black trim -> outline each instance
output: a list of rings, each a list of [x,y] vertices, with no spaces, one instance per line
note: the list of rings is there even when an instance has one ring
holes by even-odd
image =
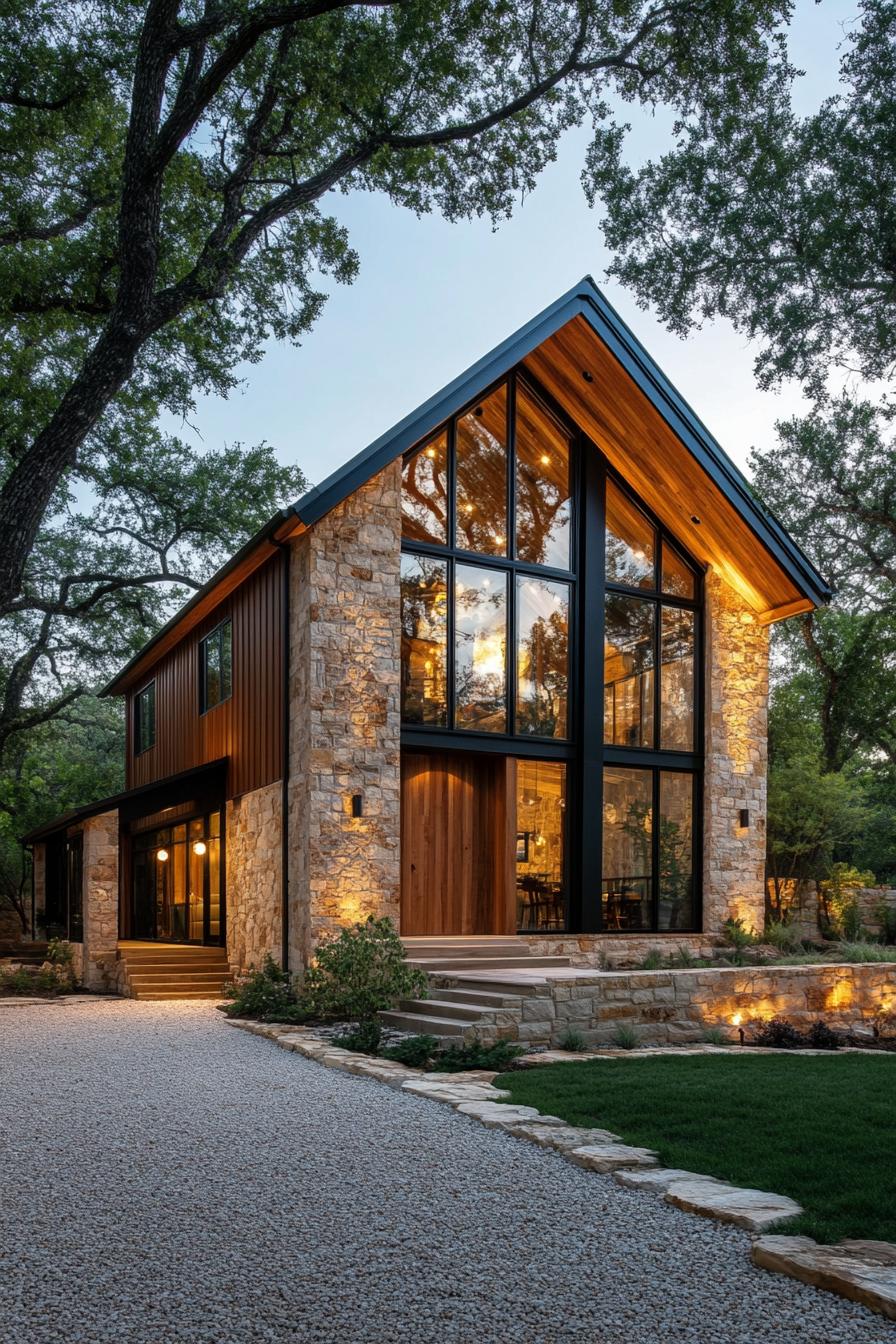
[[[290,507],[279,512],[235,554],[153,638],[131,659],[101,692],[102,696],[120,692],[132,668],[244,559],[265,542],[272,544],[273,534],[292,518],[310,527],[392,461],[422,441],[470,401],[482,396],[482,388],[499,381],[547,339],[576,317],[584,318],[730,503],[800,591],[814,606],[828,603],[833,591],[774,515],[755,496],[750,485],[595,284],[589,275],[557,300]]]
[[[133,695],[133,707],[134,758],[141,756],[156,746],[157,734],[156,724],[158,709],[156,686],[156,681],[154,677],[147,682]],[[152,740],[142,745],[142,732],[144,712],[142,704],[143,697],[152,691]]]
[[[198,643],[199,715],[202,717],[230,699],[233,693],[233,657],[234,643],[232,614],[228,614],[219,621],[216,626],[201,638]],[[208,704],[208,650],[210,641],[219,636],[220,676],[222,690],[224,681],[223,630],[230,626],[230,666],[229,683],[226,694],[222,694],[213,704]]]

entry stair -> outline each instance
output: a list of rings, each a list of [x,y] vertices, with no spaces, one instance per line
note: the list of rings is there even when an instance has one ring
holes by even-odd
[[[118,946],[119,958],[124,970],[122,991],[131,997],[144,1000],[222,999],[224,984],[231,979],[231,970],[224,948],[155,942],[121,942]]]
[[[479,937],[459,936],[442,938],[406,937],[402,939],[409,964],[425,971],[430,979],[430,997],[401,1000],[397,1008],[379,1014],[383,1024],[396,1030],[433,1036],[459,1044],[463,1038],[471,1039],[477,1035],[477,1027],[487,1030],[490,1035],[522,1017],[521,997],[525,996],[528,987],[524,980],[504,979],[502,973],[566,967],[570,964],[568,956],[533,956],[524,942],[512,937],[488,936]]]

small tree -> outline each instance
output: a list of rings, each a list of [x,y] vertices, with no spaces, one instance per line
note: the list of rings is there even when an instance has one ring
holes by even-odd
[[[316,960],[306,973],[303,988],[304,1005],[312,1016],[351,1021],[363,1025],[375,1022],[379,1012],[392,1006],[403,996],[420,997],[426,993],[427,978],[424,972],[408,966],[403,945],[390,919],[372,917],[343,929],[332,939],[318,948]]]

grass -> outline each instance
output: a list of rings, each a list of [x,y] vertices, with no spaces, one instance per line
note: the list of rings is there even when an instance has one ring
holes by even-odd
[[[511,1091],[513,1103],[530,1105],[580,1126],[609,1127],[627,1142],[656,1149],[664,1165],[691,1170],[733,1182],[791,1196],[803,1206],[806,1214],[781,1226],[783,1232],[805,1234],[823,1242],[862,1237],[896,1242],[896,1163],[893,1159],[893,1117],[896,1112],[896,1058],[845,1055],[826,1058],[762,1056],[732,1058],[721,1056],[600,1061],[552,1065],[503,1074],[499,1085]]]

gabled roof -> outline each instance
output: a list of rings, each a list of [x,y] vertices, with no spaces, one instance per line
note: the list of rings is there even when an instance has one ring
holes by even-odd
[[[122,691],[176,639],[175,632],[193,614],[199,618],[239,582],[251,556],[261,564],[280,539],[314,525],[385,466],[419,442],[517,364],[533,371],[624,474],[637,445],[643,477],[631,483],[698,557],[714,564],[737,587],[762,620],[771,621],[830,601],[830,587],[772,513],[762,505],[746,479],[588,275],[557,300],[291,506],[279,513],[208,582],[111,682],[103,694]],[[606,415],[604,401],[613,382],[617,401],[637,402],[636,416]],[[688,473],[678,513],[670,509],[670,485]],[[727,552],[742,533],[738,563],[729,562]],[[713,515],[714,528],[705,524],[695,507]],[[583,363],[601,367],[597,378]]]

